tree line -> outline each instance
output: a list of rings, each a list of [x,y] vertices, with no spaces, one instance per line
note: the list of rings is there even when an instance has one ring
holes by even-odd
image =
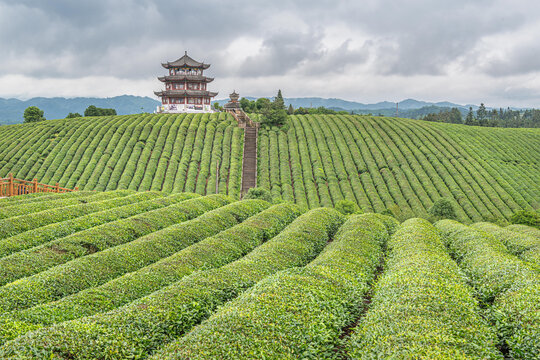
[[[528,109],[524,111],[500,108],[499,110],[495,109],[487,110],[483,102],[475,112],[471,106],[464,120],[461,111],[457,108],[453,108],[446,110],[442,110],[437,113],[430,113],[423,117],[423,120],[437,122],[455,123],[473,126],[496,127],[519,128],[536,128],[540,127],[540,109]]]
[[[47,119],[44,116],[44,111],[35,106],[31,106],[26,108],[23,115],[24,123],[29,123],[43,121]],[[101,116],[106,116],[117,115],[116,109],[99,108],[91,104],[84,112],[84,117]],[[83,117],[83,115],[76,113],[70,113],[66,117],[66,119]]]
[[[285,124],[287,120],[287,115],[305,115],[328,114],[332,115],[341,114],[347,115],[350,113],[346,111],[337,111],[323,107],[323,106],[316,108],[308,108],[300,107],[296,109],[291,104],[287,107],[284,101],[281,90],[280,89],[273,100],[266,98],[259,98],[255,100],[250,100],[246,98],[241,98],[239,102],[241,109],[248,114],[259,114],[261,123],[273,126],[281,126]],[[214,107],[216,110],[223,111],[223,108],[218,103],[214,103]]]

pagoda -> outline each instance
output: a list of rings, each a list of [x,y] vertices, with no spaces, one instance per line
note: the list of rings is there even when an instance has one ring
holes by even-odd
[[[160,97],[162,101],[162,105],[158,107],[157,112],[162,113],[180,113],[184,112],[197,113],[207,113],[212,112],[211,103],[211,99],[217,95],[217,92],[211,92],[207,90],[207,84],[215,79],[203,75],[204,70],[209,68],[211,64],[205,64],[197,61],[188,56],[186,51],[184,56],[173,62],[162,63],[162,66],[169,71],[169,74],[158,78],[161,82],[165,83],[165,91],[154,92],[156,96]]]
[[[224,105],[224,109],[229,110],[238,110],[242,107],[240,107],[239,98],[239,94],[234,90],[233,89],[233,93],[230,94],[230,101]]]

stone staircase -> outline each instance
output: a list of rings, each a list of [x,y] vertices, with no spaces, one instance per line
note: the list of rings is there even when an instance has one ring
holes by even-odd
[[[239,127],[244,129],[244,139],[243,162],[242,175],[241,194],[242,198],[249,189],[257,186],[257,151],[258,147],[257,140],[259,123],[253,122],[245,112],[239,108],[235,108],[233,109],[227,109],[227,112],[231,114],[237,121]]]
[[[257,177],[257,145],[258,127],[254,126],[246,126],[244,132],[244,149],[243,158],[242,181],[242,185],[241,192],[242,196],[251,188],[256,187]]]

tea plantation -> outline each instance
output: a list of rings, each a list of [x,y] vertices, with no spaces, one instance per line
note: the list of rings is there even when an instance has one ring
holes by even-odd
[[[493,221],[497,219],[508,219],[515,211],[538,209],[540,204],[540,130],[487,128],[379,117],[327,115],[290,116],[289,125],[282,129],[260,128],[258,140],[258,186],[269,190],[274,200],[292,201],[302,207],[335,206],[342,198],[352,200],[364,211],[382,212],[387,209],[402,220],[416,216],[425,217],[430,207],[438,198],[447,198],[455,204],[458,219],[463,222]],[[242,170],[243,132],[231,116],[222,114],[157,115],[147,114],[46,121],[38,123],[0,127],[0,178],[12,173],[17,178],[30,180],[34,178],[45,184],[59,183],[62,187],[101,191],[124,189],[141,191],[192,192],[204,195],[218,192],[236,198],[240,196]]]
[[[394,217],[371,213],[346,216],[331,208],[305,209],[291,203],[272,204],[258,199],[239,201],[221,194],[203,196],[191,193],[136,192],[132,190],[117,190],[109,192],[78,192],[52,195],[42,194],[0,199],[0,211],[7,214],[0,222],[0,359],[371,359],[375,358],[424,359],[535,359],[540,351],[540,239],[537,229],[523,225],[503,227],[482,221],[469,226],[453,220],[441,220],[433,224],[421,218],[411,218],[400,224]],[[9,215],[9,209],[24,209],[26,213]]]
[[[257,187],[267,190],[266,200],[241,198],[244,132],[230,115],[223,114],[139,115],[71,119],[0,127],[0,178],[9,175],[81,190],[62,194],[42,193],[0,198],[0,359],[480,359],[538,359],[540,345],[540,224],[509,224],[517,212],[525,210],[534,219],[540,206],[540,130],[485,128],[402,119],[344,115],[292,115],[284,128],[260,127],[257,140]],[[435,218],[430,210],[443,197],[455,209],[455,219]],[[338,211],[344,200],[350,200],[358,211],[348,215]]]

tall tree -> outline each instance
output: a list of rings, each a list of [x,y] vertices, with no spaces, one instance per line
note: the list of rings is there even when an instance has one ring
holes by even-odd
[[[272,102],[265,103],[265,106],[262,110],[263,118],[263,122],[275,126],[281,126],[285,124],[287,119],[287,113],[282,95],[280,89],[277,95]],[[257,102],[260,100],[259,98]]]
[[[451,109],[450,122],[453,123],[462,124],[463,122],[462,115],[458,108],[453,108]]]
[[[35,106],[29,106],[31,107],[26,108],[23,115],[24,119],[24,123],[28,123],[41,121],[46,120],[44,116],[44,111]]]
[[[475,119],[472,107],[470,107],[469,110],[468,114],[465,121],[465,125],[477,125],[476,119]]]
[[[279,88],[277,95],[274,100],[274,106],[277,108],[285,110],[286,109],[284,99],[281,91]]]
[[[291,103],[288,108],[288,115],[293,115],[294,113],[294,109]]]
[[[482,102],[481,104],[477,111],[477,119],[478,125],[482,126],[486,126],[487,124],[487,111],[485,106]]]

